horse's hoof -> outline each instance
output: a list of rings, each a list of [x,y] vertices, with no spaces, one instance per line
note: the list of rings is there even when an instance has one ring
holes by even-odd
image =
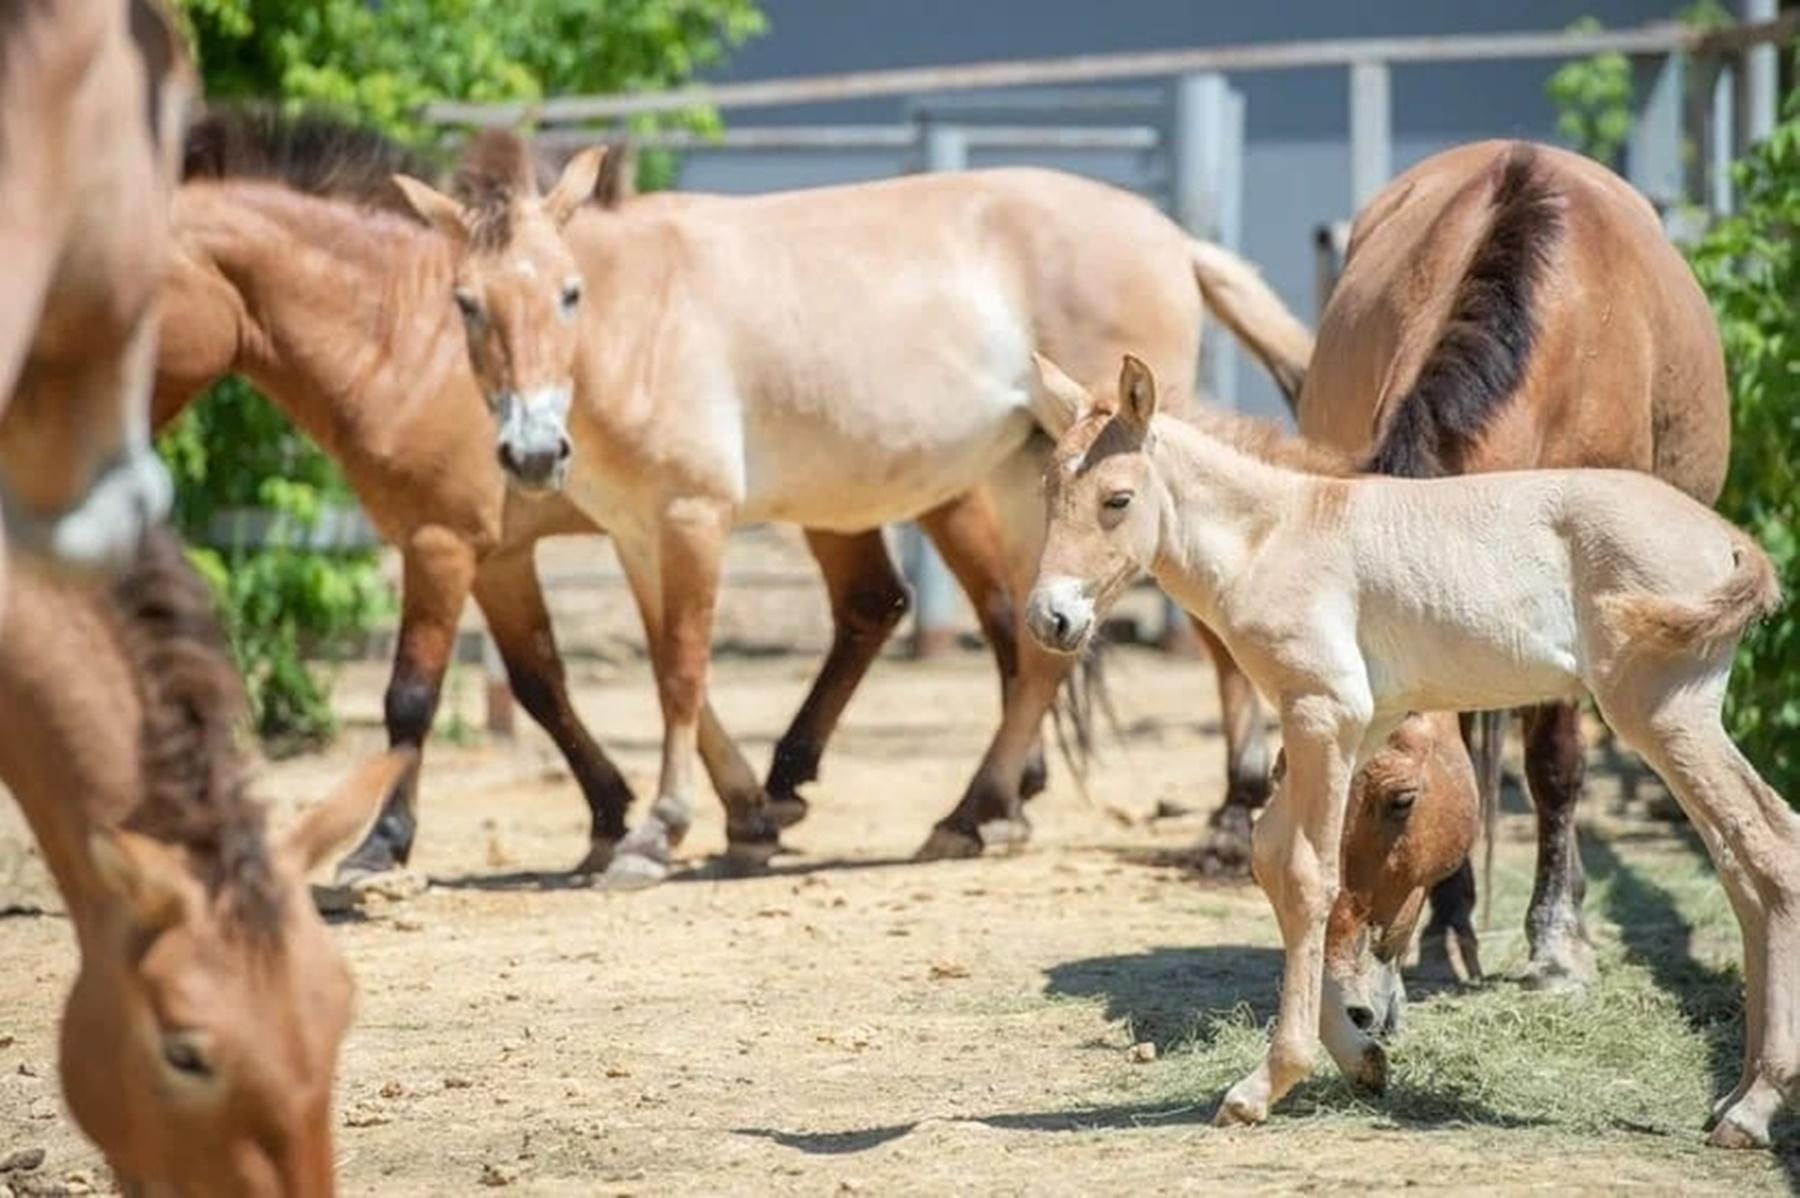
[[[595,878],[594,889],[621,892],[646,889],[658,885],[667,879],[672,868],[667,861],[640,854],[620,852],[616,854],[606,869]]]
[[[772,798],[765,800],[764,808],[768,819],[777,829],[784,829],[797,825],[805,819],[809,810],[809,805],[806,800],[796,795]]]
[[[1227,1093],[1214,1117],[1214,1125],[1218,1127],[1254,1126],[1266,1122],[1268,1111],[1267,1103],[1257,1097],[1238,1093],[1245,1083],[1240,1083]]]
[[[783,849],[779,841],[754,840],[728,844],[723,860],[724,871],[728,876],[739,877],[759,876],[767,873],[771,860]]]
[[[1526,966],[1519,980],[1525,988],[1549,993],[1580,994],[1588,990],[1598,979],[1590,952],[1584,946],[1579,950],[1537,954]]]
[[[570,872],[576,875],[595,875],[604,873],[609,867],[614,859],[616,852],[616,842],[599,840],[592,842],[585,856]]]
[[[983,843],[980,836],[937,825],[933,830],[927,840],[915,854],[915,861],[927,861],[976,858],[983,853]]]
[[[1022,818],[990,821],[981,825],[978,833],[985,848],[1016,850],[1022,848],[1030,842],[1032,831],[1030,823]]]
[[[381,872],[352,875],[349,881],[343,880],[343,870],[331,884],[312,886],[311,891],[316,909],[323,915],[342,914],[362,909],[373,904],[402,902],[422,894],[428,887],[428,880],[422,875],[406,868],[392,868]]]
[[[372,836],[338,864],[334,872],[333,881],[337,886],[354,887],[404,868],[392,846],[378,836]]]
[[[1768,1148],[1770,1141],[1766,1127],[1761,1129],[1746,1128],[1729,1113],[1719,1119],[1708,1134],[1707,1141],[1710,1146],[1728,1149],[1753,1149]]]

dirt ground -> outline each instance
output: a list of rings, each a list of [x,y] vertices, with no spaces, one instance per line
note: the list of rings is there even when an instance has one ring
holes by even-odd
[[[1700,1101],[1680,1128],[1588,1130],[1525,1116],[1410,1119],[1330,1093],[1255,1130],[1216,1131],[1208,1125],[1221,1085],[1190,1085],[1202,1015],[1248,1004],[1256,1020],[1271,1012],[1279,969],[1273,920],[1255,887],[1203,881],[1170,858],[1200,836],[1199,815],[1145,821],[1160,801],[1210,808],[1222,786],[1222,746],[1207,666],[1124,649],[1110,670],[1126,737],[1107,748],[1085,800],[1059,768],[1050,793],[1031,807],[1037,835],[1024,852],[973,862],[914,865],[906,859],[958,792],[997,716],[997,689],[983,653],[929,663],[882,661],[851,708],[804,823],[768,878],[723,880],[704,867],[724,839],[717,809],[706,808],[686,848],[697,869],[657,890],[621,896],[566,886],[561,874],[582,852],[586,814],[546,739],[530,728],[512,742],[431,746],[417,865],[430,889],[337,927],[361,983],[360,1014],[342,1058],[338,1151],[347,1194],[470,1194],[487,1185],[529,1194],[906,1193],[1059,1194],[1429,1188],[1741,1193],[1785,1184],[1780,1156],[1710,1152],[1699,1145]],[[17,1148],[48,1150],[35,1174],[0,1174],[22,1192],[105,1187],[105,1170],[62,1113],[55,1086],[54,1023],[75,962],[71,936],[24,845],[15,811],[0,811],[0,951],[0,1161]],[[633,662],[576,666],[579,706],[643,797],[653,785],[659,731],[646,668]],[[719,664],[715,698],[727,723],[761,762],[804,691],[810,656],[735,656]],[[267,768],[261,790],[282,808],[317,796],[376,744],[381,668],[355,666],[339,682],[347,733],[332,752]],[[1500,864],[1512,897],[1483,949],[1491,966],[1519,962],[1517,899],[1530,886],[1529,816],[1508,814]],[[1609,817],[1603,831],[1625,863],[1685,852],[1655,825]],[[1453,995],[1422,1005],[1420,1021],[1471,1000]],[[1160,1046],[1156,1060],[1138,1061],[1129,1049],[1142,1038]],[[1610,1078],[1573,1073],[1568,1086],[1605,1088]],[[473,719],[478,679],[455,699]],[[1544,1036],[1544,1069],[1557,1068],[1559,1044]],[[1621,933],[1596,911],[1596,935],[1608,941]]]

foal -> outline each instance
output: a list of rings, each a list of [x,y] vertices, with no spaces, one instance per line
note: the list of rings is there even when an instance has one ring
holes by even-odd
[[[1710,1141],[1721,1146],[1761,1145],[1800,1068],[1800,820],[1739,753],[1722,726],[1721,709],[1734,651],[1746,628],[1781,602],[1773,565],[1753,541],[1692,499],[1648,476],[1614,471],[1535,471],[1430,480],[1321,478],[1270,463],[1197,429],[1160,417],[1150,369],[1127,357],[1115,399],[1098,404],[1047,362],[1035,400],[1044,420],[1065,429],[1047,477],[1048,535],[1026,616],[1034,636],[1056,652],[1078,651],[1125,587],[1145,571],[1217,632],[1280,714],[1287,774],[1254,834],[1254,872],[1274,905],[1287,953],[1279,1013],[1266,1060],[1227,1092],[1218,1123],[1254,1123],[1311,1070],[1319,1031],[1328,908],[1338,888],[1340,838],[1351,774],[1411,710],[1489,710],[1591,695],[1608,724],[1664,778],[1705,841],[1741,925],[1747,984],[1747,1038],[1742,1080],[1716,1107]],[[1358,1029],[1325,1026],[1331,1035],[1364,1040],[1359,1081],[1380,1083],[1381,1049]]]
[[[285,836],[270,842],[261,808],[246,797],[236,740],[239,694],[210,613],[211,596],[171,538],[156,536],[112,595],[18,570],[11,579],[0,651],[0,777],[21,805],[67,905],[81,950],[81,967],[64,1011],[59,1068],[75,1122],[99,1145],[125,1192],[318,1196],[332,1193],[331,1089],[338,1047],[351,1013],[353,982],[310,901],[303,876],[364,823],[411,753],[390,754],[360,769],[339,794],[307,812]]]

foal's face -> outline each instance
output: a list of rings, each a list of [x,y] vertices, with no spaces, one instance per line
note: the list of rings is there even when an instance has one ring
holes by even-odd
[[[1153,562],[1160,537],[1161,495],[1146,449],[1155,407],[1155,385],[1147,368],[1135,358],[1126,358],[1116,403],[1089,404],[1061,439],[1045,480],[1048,527],[1036,582],[1029,597],[1026,615],[1032,633],[1046,649],[1065,654],[1081,650],[1119,596]],[[1060,385],[1047,377],[1046,386]]]
[[[416,210],[452,239],[457,256],[451,296],[465,330],[470,364],[497,423],[497,457],[511,481],[525,490],[555,489],[564,483],[573,448],[568,424],[573,401],[584,286],[582,274],[562,235],[563,226],[594,190],[603,154],[595,149],[572,158],[556,188],[539,198],[527,180],[489,204],[471,209],[417,181],[401,177],[396,180]]]

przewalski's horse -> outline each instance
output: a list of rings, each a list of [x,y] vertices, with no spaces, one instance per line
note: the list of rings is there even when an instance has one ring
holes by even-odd
[[[1353,228],[1347,261],[1319,328],[1316,356],[1297,403],[1300,429],[1310,439],[1365,458],[1371,472],[1417,477],[1545,467],[1618,467],[1649,472],[1709,506],[1719,495],[1727,466],[1730,430],[1725,372],[1717,329],[1704,295],[1649,204],[1613,173],[1578,154],[1515,142],[1484,142],[1437,154],[1399,177],[1364,209]],[[1526,773],[1538,819],[1537,875],[1526,922],[1531,954],[1528,980],[1544,985],[1581,985],[1594,970],[1581,919],[1582,876],[1573,820],[1586,762],[1576,703],[1556,702],[1526,712]],[[1471,944],[1472,880],[1464,876],[1434,895],[1432,930],[1460,929]],[[1497,788],[1503,714],[1493,713],[1477,772]]]
[[[80,970],[66,1004],[59,1064],[69,1110],[105,1155],[125,1193],[320,1197],[333,1192],[331,1097],[338,1047],[351,1015],[354,985],[305,888],[304,874],[368,820],[406,754],[391,755],[363,767],[336,796],[307,811],[283,837],[269,839],[262,808],[248,797],[236,739],[242,711],[238,687],[211,613],[211,595],[172,539],[154,534],[112,593],[15,572],[0,634],[0,778],[20,803],[66,903],[81,950]]]
[[[1769,1123],[1800,1076],[1800,818],[1756,773],[1725,733],[1720,714],[1735,648],[1748,626],[1781,603],[1772,563],[1752,540],[1688,496],[1650,476],[1626,471],[1547,470],[1423,480],[1319,477],[1253,455],[1196,427],[1158,415],[1154,379],[1145,364],[1127,358],[1115,395],[1097,403],[1051,369],[1036,396],[1046,424],[1067,427],[1046,479],[1049,531],[1026,616],[1031,632],[1055,652],[1079,651],[1122,590],[1145,571],[1214,629],[1281,716],[1286,775],[1254,832],[1253,870],[1274,906],[1287,954],[1279,1011],[1267,1058],[1224,1096],[1219,1123],[1253,1123],[1312,1069],[1319,1034],[1355,1080],[1381,1085],[1386,1059],[1374,1039],[1330,1008],[1321,1024],[1328,908],[1338,890],[1341,835],[1351,775],[1411,710],[1485,710],[1593,697],[1608,724],[1665,779],[1704,840],[1741,925],[1747,985],[1747,1037],[1742,1080],[1715,1108],[1711,1142],[1725,1146],[1767,1144]]]
[[[521,703],[564,754],[593,816],[591,843],[580,869],[601,869],[624,830],[631,790],[574,712],[532,557],[540,536],[600,531],[563,497],[510,491],[494,455],[492,422],[468,364],[461,323],[441,297],[450,288],[452,245],[417,221],[389,180],[394,171],[421,169],[406,152],[372,132],[315,116],[289,119],[258,110],[218,110],[199,120],[188,136],[184,183],[174,202],[175,253],[168,277],[155,402],[155,424],[163,427],[208,385],[230,372],[247,376],[340,466],[374,524],[404,559],[401,628],[384,713],[391,743],[421,748],[434,716],[463,606],[472,592],[487,621]],[[819,679],[776,749],[767,784],[777,818],[789,823],[805,809],[797,790],[815,777],[826,742],[853,690],[908,605],[878,530],[846,534],[820,530],[806,534],[830,592],[835,638]],[[920,518],[970,596],[999,658],[1004,679],[1016,671],[1013,616],[995,520],[986,497],[976,493],[951,499]],[[375,826],[339,871],[348,880],[406,863],[417,833],[417,773],[398,782]],[[702,736],[701,750],[716,781],[755,787],[726,737]],[[1042,786],[1042,757],[1036,753],[1033,786]]]
[[[0,500],[10,549],[80,570],[116,570],[128,563],[146,529],[167,510],[169,480],[149,444],[147,409],[154,349],[158,284],[167,244],[166,223],[184,108],[194,83],[180,35],[159,0],[18,0],[0,7],[0,311]]]
[[[658,801],[614,863],[623,878],[660,878],[691,814],[721,549],[733,525],[769,519],[856,534],[910,516],[988,482],[1006,526],[1007,569],[1017,595],[1028,581],[1042,522],[1036,492],[1042,453],[1027,402],[1032,349],[1063,354],[1080,370],[1108,370],[1126,347],[1151,356],[1186,396],[1196,367],[1203,294],[1290,385],[1303,376],[1311,338],[1244,262],[1193,239],[1136,197],[1053,171],[998,171],[943,175],[754,197],[650,197],[617,208],[588,203],[603,162],[598,150],[575,156],[549,194],[538,195],[523,144],[491,134],[475,148],[489,164],[469,206],[402,178],[414,206],[461,248],[453,296],[467,326],[474,368],[497,419],[501,458],[521,486],[558,486],[615,537],[652,645],[666,727]],[[1017,815],[1022,767],[1067,667],[1023,641],[1013,703],[963,799],[926,842],[924,856],[979,853],[982,821]],[[1239,772],[1265,786],[1262,732],[1249,688],[1223,683]],[[763,796],[751,785],[722,790],[734,839],[757,827]]]

